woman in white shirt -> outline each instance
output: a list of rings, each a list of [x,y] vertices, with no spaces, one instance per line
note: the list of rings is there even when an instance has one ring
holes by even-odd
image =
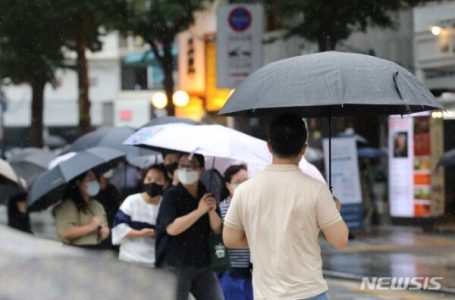
[[[115,217],[112,232],[112,241],[114,245],[120,245],[119,260],[141,264],[147,266],[154,267],[155,259],[155,224],[163,191],[171,184],[164,165],[152,165],[144,170],[141,182],[143,187],[143,192],[131,195],[126,198],[120,207]]]

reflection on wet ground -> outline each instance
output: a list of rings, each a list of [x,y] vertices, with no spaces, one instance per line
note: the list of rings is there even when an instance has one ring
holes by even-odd
[[[441,281],[443,291],[454,293],[455,299],[455,235],[440,235],[424,233],[420,229],[393,226],[358,234],[345,249],[337,250],[323,241],[321,246],[323,255],[324,269],[327,275],[339,276],[347,278],[359,279],[363,276],[370,277],[444,277]]]

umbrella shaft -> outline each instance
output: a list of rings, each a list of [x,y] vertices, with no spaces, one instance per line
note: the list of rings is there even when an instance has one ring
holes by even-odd
[[[332,180],[332,173],[331,156],[332,158],[331,151],[332,150],[331,143],[331,107],[329,106],[328,116],[328,120],[329,142],[328,140],[329,145],[328,149],[329,171],[329,187],[331,192],[333,193]]]

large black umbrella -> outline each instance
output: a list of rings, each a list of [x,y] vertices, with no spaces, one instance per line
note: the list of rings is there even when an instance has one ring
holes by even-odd
[[[450,167],[448,166],[455,166],[455,148],[444,153],[441,157],[438,163],[438,165]]]
[[[263,116],[271,116],[286,112],[295,113],[303,117],[327,117],[329,121],[329,136],[332,116],[350,116],[406,114],[443,108],[441,104],[437,102],[429,90],[411,73],[394,62],[367,55],[331,51],[299,56],[278,61],[267,65],[261,68],[248,77],[235,91],[230,97],[219,114],[226,115]],[[331,160],[329,159],[329,173],[331,173]],[[331,147],[329,138],[329,157],[331,153]],[[329,180],[331,185],[331,174]]]
[[[137,160],[135,158],[139,156],[155,156],[159,153],[148,149],[142,149],[137,147],[126,145],[122,145],[124,141],[136,131],[133,127],[108,127],[100,128],[92,132],[86,134],[78,138],[70,147],[65,150],[68,152],[75,152],[87,149],[93,147],[100,146],[109,148],[124,152],[127,156],[127,159],[129,163],[134,165]]]
[[[61,162],[56,166],[40,175],[33,184],[27,199],[28,205],[31,211],[44,209],[53,204],[61,200],[65,186],[70,181],[80,175],[90,170],[102,172],[106,171],[112,167],[126,155],[122,152],[104,147],[95,147],[79,152],[67,160]]]
[[[0,225],[0,265],[1,269],[0,278],[1,285],[0,294],[0,299],[141,299],[175,299],[176,293],[176,278],[171,274],[161,270],[142,267],[129,263],[122,262],[112,255],[96,253],[63,245],[58,242],[41,239]]]
[[[15,153],[9,160],[9,162],[15,171],[20,177],[24,178],[30,187],[39,175],[48,169],[49,163],[57,156],[52,152],[44,149],[32,148],[25,148],[20,151]]]

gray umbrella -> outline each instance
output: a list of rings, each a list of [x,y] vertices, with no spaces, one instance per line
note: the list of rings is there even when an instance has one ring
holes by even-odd
[[[166,272],[156,269],[145,268],[132,264],[121,262],[112,255],[95,253],[63,245],[57,242],[40,239],[27,234],[0,226],[0,265],[2,270],[0,277],[2,284],[0,291],[0,299],[156,299],[175,299],[176,281],[174,276]]]
[[[54,135],[44,136],[44,145],[45,145],[52,148],[58,148],[63,147],[68,144],[66,140],[63,138],[59,136]]]
[[[135,128],[124,126],[126,127],[103,127],[79,137],[67,150],[67,152],[75,152],[87,149],[93,147],[100,146],[109,148],[124,152],[127,156],[127,161],[133,164],[137,161],[137,156],[147,156],[158,155],[158,153],[149,149],[144,149],[128,145],[123,145],[124,141],[135,132]]]
[[[31,211],[44,209],[57,202],[62,198],[65,185],[73,179],[82,174],[90,170],[103,172],[113,167],[113,165],[124,157],[124,153],[116,150],[103,147],[94,147],[84,151],[80,151],[74,156],[69,159],[59,163],[57,166],[41,174],[36,180],[32,186],[27,201]]]
[[[393,62],[368,55],[330,51],[285,59],[267,65],[261,68],[248,77],[231,96],[221,111],[221,115],[269,116],[287,112],[298,114],[303,117],[328,117],[329,121],[329,136],[331,136],[331,116],[351,116],[404,114],[444,108],[437,102],[429,90],[410,72]],[[331,139],[329,138],[329,185],[331,185]]]
[[[443,166],[455,166],[455,148],[444,153],[441,157],[438,163],[438,165]]]
[[[56,155],[48,150],[35,148],[27,148],[15,153],[9,160],[10,164],[18,175],[26,180],[27,183],[30,187],[32,184],[40,174],[47,170],[49,164],[52,160],[56,158]]]

